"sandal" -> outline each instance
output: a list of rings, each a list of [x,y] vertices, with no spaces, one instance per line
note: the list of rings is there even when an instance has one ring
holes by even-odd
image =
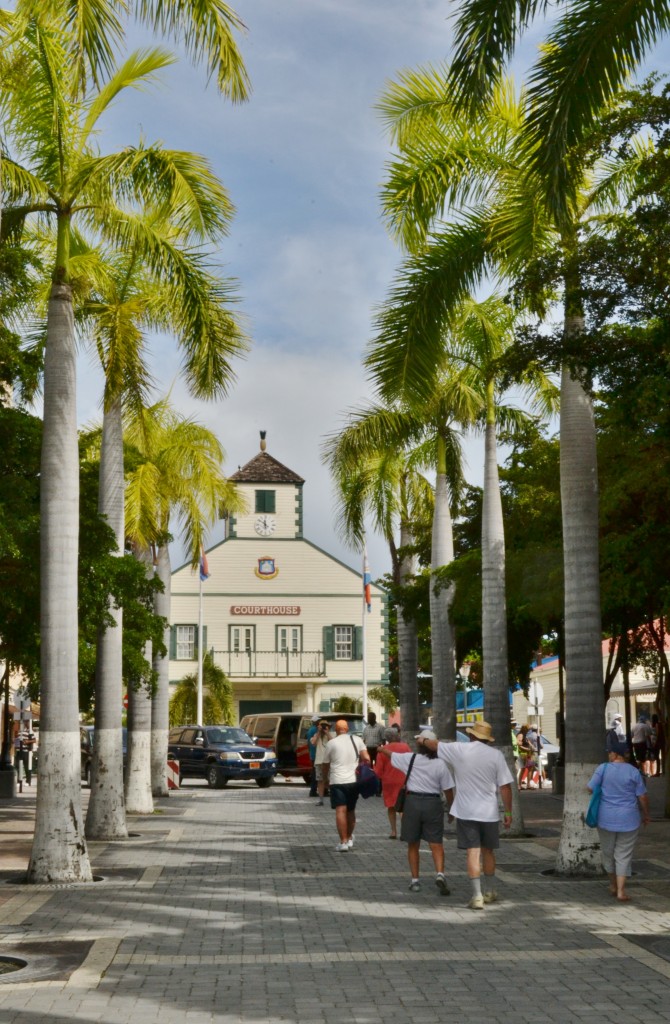
[[[631,897],[629,895],[625,894],[620,896],[618,894],[616,897],[617,900],[623,902],[627,902],[631,901]]]
[[[388,839],[393,840],[397,840],[397,836],[396,834],[392,834],[388,836]]]

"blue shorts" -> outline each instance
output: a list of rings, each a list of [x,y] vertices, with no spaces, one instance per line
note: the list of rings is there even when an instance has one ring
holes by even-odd
[[[358,789],[358,782],[348,784],[330,784],[330,794],[331,808],[334,809],[341,806],[346,806],[348,811],[354,811],[356,806],[359,794]]]

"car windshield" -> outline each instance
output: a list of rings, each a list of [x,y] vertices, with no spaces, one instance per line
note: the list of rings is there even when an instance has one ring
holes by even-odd
[[[209,743],[216,744],[239,744],[252,743],[253,741],[245,731],[238,727],[220,727],[207,730],[207,738]]]
[[[362,719],[347,719],[349,728],[349,732],[355,734],[362,734],[365,724]],[[332,723],[332,728],[334,728],[334,723]]]

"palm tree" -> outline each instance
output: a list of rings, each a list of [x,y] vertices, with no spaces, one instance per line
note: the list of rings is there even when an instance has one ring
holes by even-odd
[[[399,588],[407,586],[415,577],[417,570],[417,557],[413,549],[413,523],[432,506],[434,495],[428,482],[418,470],[416,459],[403,448],[395,449],[385,442],[370,446],[369,450],[357,458],[350,458],[341,442],[349,427],[341,433],[331,435],[323,444],[323,459],[330,467],[336,485],[338,529],[343,538],[361,547],[366,514],[371,516],[375,530],[382,534],[389,546],[394,584]],[[407,738],[416,735],[420,722],[417,680],[418,646],[416,621],[398,604],[397,611],[397,627],[399,698],[403,735]],[[399,532],[399,544],[395,540]]]
[[[366,459],[386,449],[392,452],[402,452],[411,444],[423,446],[413,456],[415,463],[428,465],[437,472],[432,523],[432,548],[431,559],[433,573],[453,560],[453,534],[449,493],[457,494],[461,480],[460,447],[457,435],[449,423],[455,418],[472,418],[472,392],[461,378],[446,373],[425,405],[403,409],[374,406],[351,417],[349,426],[333,439],[327,451],[337,477],[345,477]],[[437,579],[433,574],[430,594],[433,691],[433,717],[439,735],[455,739],[455,644],[450,618],[453,587],[439,587]]]
[[[575,252],[576,227],[591,205],[611,193],[610,183],[623,183],[621,168],[614,168],[609,178],[588,188],[584,176],[570,230],[547,215],[543,182],[529,165],[524,100],[516,101],[511,85],[502,82],[488,105],[474,120],[453,110],[444,73],[432,69],[407,73],[390,90],[382,106],[401,154],[392,166],[383,200],[390,225],[411,251],[388,302],[378,318],[378,334],[372,356],[384,365],[386,379],[396,383],[388,397],[425,390],[432,367],[438,364],[443,345],[442,332],[456,314],[459,300],[491,273],[506,281],[519,281],[527,266],[545,255],[562,254],[565,335],[572,338],[584,329]],[[602,742],[592,723],[603,721],[602,670],[600,647],[597,475],[593,410],[582,380],[564,367],[561,383],[561,479],[566,597],[566,658],[571,694],[566,722],[567,756],[565,816],[557,867],[564,872],[592,871],[598,863],[597,844],[583,824],[583,779],[599,760]],[[528,294],[540,311],[548,297]],[[450,224],[437,219],[448,209],[456,219]]]
[[[203,683],[206,691],[203,698],[203,725],[232,724],[234,720],[233,690],[229,680],[221,668],[216,666],[212,653],[207,651],[203,660]],[[196,674],[188,674],[179,681],[169,702],[169,726],[175,726],[197,721],[197,690],[198,680]]]
[[[171,520],[176,522],[189,549],[192,567],[197,567],[206,536],[206,531],[224,511],[238,513],[244,510],[243,502],[233,485],[222,475],[221,466],[225,456],[220,444],[212,433],[192,420],[178,415],[164,399],[126,419],[125,440],[137,454],[140,463],[128,476],[125,505],[127,534],[140,558],[150,550],[166,590],[153,609],[168,620],[171,577],[168,543]],[[154,662],[156,681],[148,729],[145,724],[146,742],[138,736],[130,790],[126,786],[126,802],[128,811],[148,805],[153,792],[162,796],[167,790],[166,771],[169,692],[168,659],[160,656]]]
[[[198,397],[224,395],[234,377],[229,359],[245,350],[245,339],[228,305],[231,288],[211,275],[200,253],[187,249],[189,238],[180,238],[171,224],[167,210],[138,217],[136,244],[121,253],[108,253],[100,284],[86,301],[82,315],[89,321],[106,378],[100,470],[100,511],[114,526],[119,554],[123,552],[125,540],[123,492],[123,438],[122,423],[124,399],[139,411],[146,400],[150,382],[146,367],[145,330],[151,329],[174,333],[189,357],[185,370],[193,391]],[[86,834],[89,839],[120,838],[126,834],[121,763],[121,677],[122,609],[110,608],[118,627],[101,633],[98,643],[98,666],[96,682],[96,735],[90,798],[86,821]],[[143,267],[141,232],[151,232],[154,248],[163,251],[159,271]],[[169,605],[159,598],[157,612],[169,620]],[[157,568],[162,576],[164,557],[160,557]],[[167,779],[161,791],[167,793]]]
[[[121,91],[147,82],[173,59],[157,49],[131,55],[101,90],[75,98],[79,87],[65,33],[31,23],[15,45],[22,58],[21,83],[10,83],[2,96],[15,150],[2,161],[3,190],[8,203],[3,212],[4,229],[18,234],[33,215],[55,224],[56,250],[48,310],[44,378],[44,437],[41,474],[42,494],[41,574],[42,582],[42,712],[40,779],[35,836],[28,877],[31,882],[90,880],[90,867],[83,837],[79,775],[79,732],[77,698],[77,571],[78,461],[76,414],[75,339],[70,260],[73,223],[80,220],[91,232],[121,246],[128,244],[134,229],[127,215],[130,201],[141,206],[146,199],[179,211],[177,226],[195,230],[202,221],[225,230],[228,198],[215,184],[205,160],[159,147],[142,145],[103,157],[95,148],[93,139],[98,119]],[[161,261],[147,238],[147,262]],[[203,180],[211,186],[202,192]]]

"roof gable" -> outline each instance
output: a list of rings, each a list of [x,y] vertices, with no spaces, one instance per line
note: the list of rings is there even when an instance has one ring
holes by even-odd
[[[272,483],[303,484],[305,480],[286,467],[266,452],[261,452],[228,478],[230,481],[238,483]]]

